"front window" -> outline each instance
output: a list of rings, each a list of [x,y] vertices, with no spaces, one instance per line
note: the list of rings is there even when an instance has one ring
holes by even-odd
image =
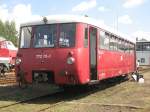
[[[34,30],[34,46],[35,48],[48,47],[54,47],[56,44],[57,28],[57,25],[43,25],[39,26],[36,26]]]
[[[75,24],[71,23],[67,24],[60,24],[60,32],[59,43],[59,47],[74,47],[75,45]]]
[[[76,24],[74,23],[63,23],[61,24],[52,24],[40,25],[32,26],[22,27],[21,30],[21,35],[20,48],[30,48],[30,45],[34,47],[35,48],[42,48],[46,47],[50,48],[55,47],[58,45],[60,47],[74,47],[75,45],[75,38]],[[34,39],[31,39],[32,38]],[[31,41],[32,40],[34,41]]]
[[[30,46],[31,39],[32,35],[32,27],[24,27],[22,28],[21,29],[21,37],[20,48],[29,48]]]

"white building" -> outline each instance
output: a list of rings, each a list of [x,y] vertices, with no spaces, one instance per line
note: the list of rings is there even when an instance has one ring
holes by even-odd
[[[137,40],[136,45],[136,52],[137,60],[139,60],[140,65],[150,65],[150,41],[148,41],[144,39],[140,40]]]

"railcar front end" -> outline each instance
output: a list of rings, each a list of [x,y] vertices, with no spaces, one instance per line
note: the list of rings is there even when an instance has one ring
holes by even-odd
[[[16,73],[18,77],[23,77],[27,83],[32,83],[36,82],[41,83],[45,82],[55,84],[62,85],[67,84],[71,85],[80,84],[84,84],[88,82],[89,82],[89,78],[88,57],[86,55],[88,51],[82,47],[84,25],[79,23],[59,23],[55,24],[45,24],[39,25],[23,26],[21,27],[20,40],[20,45],[17,56],[16,63]]]

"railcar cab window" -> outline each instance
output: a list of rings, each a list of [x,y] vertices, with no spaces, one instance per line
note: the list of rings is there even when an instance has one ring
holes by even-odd
[[[59,37],[59,47],[74,47],[75,45],[75,38],[76,24],[74,23],[67,23],[65,24],[60,24],[59,26],[60,30]]]
[[[33,41],[34,45],[34,48],[50,47],[54,47],[56,43],[57,29],[57,25],[42,25],[38,26],[35,26],[34,31],[34,43]]]
[[[20,48],[29,48],[30,46],[31,39],[32,35],[32,27],[22,27],[21,30],[21,35]]]

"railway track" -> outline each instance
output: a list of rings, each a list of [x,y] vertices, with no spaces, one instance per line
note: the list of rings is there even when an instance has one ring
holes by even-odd
[[[0,111],[2,109],[7,109],[7,108],[19,105],[19,104],[32,103],[40,102],[41,100],[45,100],[46,102],[47,98],[51,98],[50,99],[52,103],[48,104],[50,105],[45,108],[41,109],[40,109],[37,111],[35,112],[42,112],[47,110],[51,108],[61,104],[71,99],[74,99],[79,98],[83,95],[84,97],[84,95],[88,95],[100,90],[106,88],[106,85],[105,87],[100,89],[94,86],[93,88],[93,86],[90,88],[84,88],[86,89],[80,88],[82,89],[74,88],[76,89],[72,88],[74,89],[70,88],[70,89],[65,91],[62,89],[60,89],[50,94],[46,95],[33,98],[25,100],[20,101],[7,105],[0,107]],[[107,88],[112,86],[113,85],[109,85],[108,87],[107,85]]]
[[[66,102],[65,101],[61,101],[54,104],[51,104],[51,105],[45,108],[41,109],[35,112],[43,112],[54,107],[62,104]]]
[[[64,91],[61,89],[57,90],[56,90],[49,94],[42,96],[40,96],[28,99],[20,101],[10,104],[3,106],[0,107],[0,110],[6,108],[20,104],[22,104],[34,101],[35,100],[39,100],[43,98],[50,97],[54,95],[60,94],[62,94],[60,93]]]

